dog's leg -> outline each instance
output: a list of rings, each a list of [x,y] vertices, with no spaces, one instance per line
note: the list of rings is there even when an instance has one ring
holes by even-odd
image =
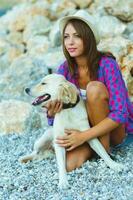
[[[43,150],[49,149],[49,147],[53,140],[53,128],[50,128],[46,130],[42,136],[38,139],[37,140],[34,145],[34,150],[39,153],[41,151],[45,151]]]
[[[56,156],[57,162],[59,173],[59,188],[61,189],[65,189],[67,188],[69,184],[68,183],[67,177],[66,166],[66,155],[65,148],[61,147],[57,144],[56,143],[54,144]]]
[[[35,152],[37,151],[34,151],[30,154],[26,155],[19,158],[19,162],[23,163],[27,163],[29,161],[34,159],[37,153]]]
[[[48,156],[44,155],[43,157],[43,152],[47,149],[48,149],[51,143],[52,143],[53,137],[53,132],[52,128],[48,128],[50,129],[47,129],[43,135],[36,141],[33,148],[33,152],[30,154],[24,156],[19,159],[19,160],[21,163],[25,163],[31,160],[35,160],[40,159],[40,160]],[[41,152],[41,156],[40,154]]]
[[[123,169],[123,165],[116,162],[112,160],[108,154],[103,146],[97,138],[93,139],[88,141],[88,142],[92,149],[102,158],[109,167],[117,171],[121,171]]]

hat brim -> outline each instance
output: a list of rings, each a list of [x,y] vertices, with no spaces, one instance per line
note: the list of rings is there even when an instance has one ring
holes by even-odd
[[[61,34],[62,34],[65,27],[68,21],[72,19],[78,19],[86,23],[92,31],[95,37],[97,45],[100,41],[100,37],[96,29],[93,24],[89,21],[84,19],[84,18],[78,16],[70,15],[65,17],[64,17],[60,19],[59,23],[59,27]]]

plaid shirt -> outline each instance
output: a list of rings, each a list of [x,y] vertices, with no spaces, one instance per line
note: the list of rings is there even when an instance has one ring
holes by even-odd
[[[99,63],[98,76],[97,80],[101,82],[105,85],[108,90],[109,94],[109,107],[110,113],[109,111],[108,117],[117,122],[123,124],[125,124],[127,134],[128,133],[132,133],[133,135],[133,105],[130,101],[128,95],[127,89],[124,82],[123,78],[118,65],[116,61],[112,58],[107,57],[103,56]],[[69,81],[74,84],[79,88],[77,78],[77,73],[75,68],[75,73],[73,76],[70,74],[68,66],[66,61],[58,67],[57,72],[58,74],[62,74]],[[48,124],[51,125],[53,124],[53,118],[48,118]]]

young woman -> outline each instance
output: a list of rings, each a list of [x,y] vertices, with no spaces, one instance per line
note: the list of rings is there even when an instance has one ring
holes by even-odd
[[[96,137],[98,137],[101,142],[107,151],[109,152],[111,144],[114,146],[122,143],[126,136],[126,133],[133,133],[133,105],[130,101],[128,95],[119,67],[114,57],[111,53],[104,53],[97,50],[97,45],[99,42],[99,36],[92,18],[84,11],[79,10],[75,15],[65,17],[60,20],[60,29],[62,37],[63,50],[66,58],[66,61],[58,68],[57,73],[64,75],[66,79],[75,84],[78,88],[82,97],[84,98],[88,115],[88,120],[91,126],[90,129],[82,132],[78,130],[65,130],[66,135],[57,139],[57,143],[61,146],[66,148],[67,152],[67,170],[70,171],[80,166],[94,155],[92,150],[86,141]],[[52,101],[47,104],[49,123],[52,125],[54,115],[62,109],[62,103],[57,101]]]

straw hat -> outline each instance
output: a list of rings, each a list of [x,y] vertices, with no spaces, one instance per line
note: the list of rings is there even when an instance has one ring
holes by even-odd
[[[86,23],[90,28],[92,31],[95,37],[97,45],[100,41],[100,39],[98,31],[95,24],[94,20],[92,16],[84,10],[80,10],[78,11],[73,15],[66,16],[60,19],[59,22],[59,28],[62,35],[63,31],[63,30],[65,26],[68,21],[68,20],[73,19],[79,19]]]

